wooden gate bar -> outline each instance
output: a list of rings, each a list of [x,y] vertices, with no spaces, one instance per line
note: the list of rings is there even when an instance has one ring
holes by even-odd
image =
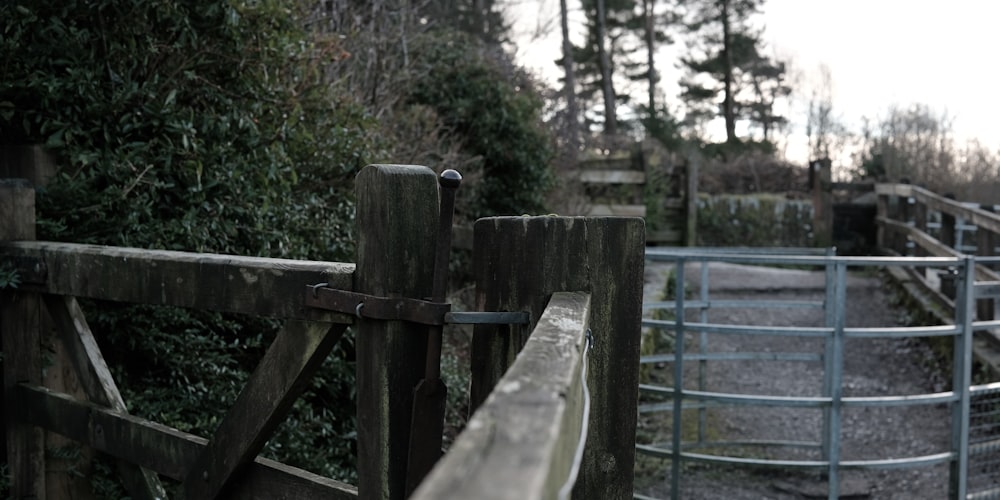
[[[241,467],[254,459],[264,446],[276,427],[282,422],[296,400],[346,329],[346,325],[288,320],[280,331],[225,418],[218,427],[208,446],[203,450],[186,475],[183,483],[184,497],[190,499],[209,499],[219,497]]]
[[[135,463],[170,478],[182,479],[192,463],[207,445],[208,440],[138,417],[115,411],[92,403],[78,401],[66,394],[54,392],[43,387],[19,385],[16,389],[24,414],[33,424],[45,429],[54,431],[116,457]],[[270,460],[257,457],[247,468],[241,479],[232,486],[231,497],[249,500],[299,500],[303,498],[320,498],[338,500],[349,500],[357,497],[356,489],[352,486]]]
[[[23,290],[106,300],[155,305],[163,305],[242,314],[253,316],[335,322],[349,324],[352,316],[305,307],[302,302],[303,285],[327,282],[331,288],[350,289],[354,264],[237,256],[50,242],[0,242],[0,255],[15,262],[37,264],[45,271],[39,278],[41,283],[25,282],[19,287]]]
[[[47,295],[43,297],[48,310],[55,323],[57,333],[60,337],[74,367],[79,381],[88,399],[96,403],[124,413],[128,412],[126,405],[103,357],[86,319],[74,297]],[[168,496],[155,473],[138,467],[125,461],[119,461],[118,468],[123,482],[132,497],[143,500],[164,499]]]

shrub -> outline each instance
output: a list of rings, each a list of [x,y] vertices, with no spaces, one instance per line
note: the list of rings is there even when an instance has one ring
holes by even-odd
[[[413,84],[408,100],[412,104],[432,107],[465,153],[478,158],[482,171],[482,178],[466,198],[473,200],[469,210],[474,217],[545,212],[545,196],[552,184],[552,174],[549,164],[553,157],[553,138],[542,125],[541,114],[543,103],[529,76],[511,64],[508,56],[497,49],[489,49],[469,36],[441,31],[435,31],[424,35],[418,42],[415,49],[418,79]]]
[[[38,196],[39,238],[84,243],[292,258],[347,260],[352,256],[353,177],[377,146],[365,109],[324,78],[325,69],[345,57],[335,38],[314,38],[304,30],[298,4],[271,0],[182,0],[171,2],[116,0],[25,1],[0,3],[0,136],[5,144],[43,143],[59,160],[60,172]],[[210,435],[273,336],[274,323],[201,312],[95,303],[84,307],[133,412],[195,434]],[[269,447],[269,454],[320,473],[352,481],[353,369],[348,363],[350,339],[326,364]]]

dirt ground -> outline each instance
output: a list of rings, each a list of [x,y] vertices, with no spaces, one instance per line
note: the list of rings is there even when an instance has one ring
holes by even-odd
[[[912,407],[852,408],[842,411],[841,460],[891,459],[947,452],[950,436],[950,410],[944,404]],[[950,379],[925,342],[912,339],[849,339],[844,343],[843,396],[876,396],[918,394],[949,390]],[[751,469],[689,462],[681,468],[680,499],[798,499],[827,498],[826,480],[819,472],[767,468]],[[706,368],[704,390],[743,394],[797,396],[821,396],[823,369],[822,361],[708,361]],[[712,441],[780,440],[818,442],[822,433],[822,412],[817,409],[802,409],[731,406],[706,410],[705,437]],[[711,299],[823,300],[823,272],[715,264],[710,269]],[[918,469],[840,472],[840,498],[938,500],[947,497],[948,465],[937,465]],[[904,326],[909,318],[894,303],[877,275],[850,273],[847,290],[846,327]],[[823,353],[823,340],[794,337],[709,334],[707,352]],[[813,327],[823,326],[823,310],[804,309],[716,309],[709,312],[709,323]],[[637,455],[636,494],[655,498],[670,498],[670,460]],[[746,446],[703,449],[699,452],[743,457],[794,460],[823,460],[817,449]],[[671,412],[641,413],[637,442],[669,448],[672,423]],[[672,264],[647,262],[645,301],[659,300]],[[656,365],[651,374],[653,384],[672,385],[672,364]],[[686,440],[697,437],[696,412],[685,410],[683,432]],[[689,362],[685,368],[685,389],[698,389],[697,362]],[[692,266],[686,271],[691,288],[697,290],[698,269]],[[690,333],[685,344],[688,353],[698,349],[698,339]],[[695,313],[689,312],[688,321],[698,321]]]

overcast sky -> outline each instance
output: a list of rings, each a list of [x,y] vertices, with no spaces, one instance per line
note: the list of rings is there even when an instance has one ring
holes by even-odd
[[[819,64],[825,64],[831,69],[834,91],[834,110],[855,132],[860,131],[861,117],[877,118],[891,105],[925,104],[952,117],[957,139],[976,138],[995,151],[1000,145],[1000,102],[995,94],[1000,93],[1000,71],[996,63],[1000,42],[1000,0],[767,0],[760,21],[765,27],[764,39],[773,53],[790,61],[792,67],[801,74],[798,103],[791,113],[793,128],[788,151],[791,160],[800,160],[804,153],[804,123],[810,82],[817,79]],[[514,10],[516,29],[523,33],[533,29],[538,21],[549,22],[551,36],[529,42],[523,37],[517,53],[520,61],[551,81],[562,74],[553,62],[559,55],[558,2],[554,0],[523,0]],[[673,85],[680,75],[675,66],[675,51],[665,50],[658,58],[669,106],[680,106]],[[582,23],[576,22],[573,29],[582,30]]]

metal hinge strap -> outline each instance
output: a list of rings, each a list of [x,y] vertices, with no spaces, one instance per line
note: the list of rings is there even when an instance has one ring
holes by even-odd
[[[306,286],[305,306],[353,315],[361,319],[390,320],[408,321],[428,325],[459,324],[528,324],[530,320],[528,312],[451,312],[451,303],[440,303],[417,299],[380,297],[351,291],[328,288],[325,283]]]
[[[451,306],[447,303],[437,303],[418,299],[381,297],[355,292],[330,288],[321,285],[307,286],[305,306],[324,309],[354,315],[360,318],[382,320],[399,320],[431,325],[444,325],[444,315],[450,311]]]

